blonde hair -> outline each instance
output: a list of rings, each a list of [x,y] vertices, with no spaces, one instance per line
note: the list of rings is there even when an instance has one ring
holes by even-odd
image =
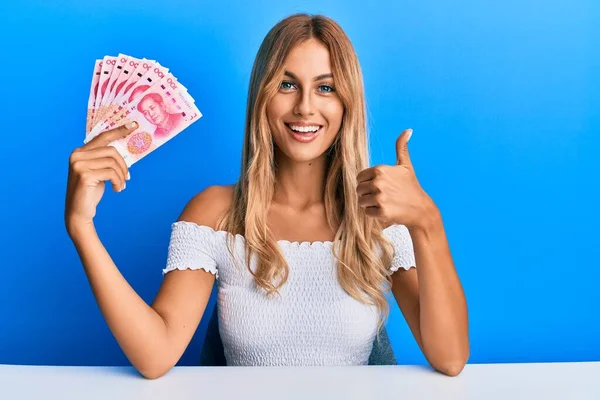
[[[339,283],[348,294],[362,303],[375,305],[380,313],[377,337],[388,316],[389,307],[385,294],[389,292],[391,281],[389,272],[394,246],[382,235],[382,224],[359,210],[356,190],[358,173],[369,166],[365,103],[362,74],[356,54],[349,39],[339,25],[329,18],[319,15],[295,14],[280,21],[269,31],[260,47],[252,70],[248,96],[244,143],[240,178],[235,186],[231,207],[218,224],[218,229],[227,231],[231,241],[239,234],[245,236],[247,268],[254,277],[256,284],[270,295],[276,294],[288,279],[289,267],[267,223],[267,215],[274,194],[275,176],[274,147],[266,113],[267,104],[277,92],[284,73],[284,61],[293,47],[311,38],[318,40],[329,50],[332,69],[336,82],[336,90],[344,107],[344,112],[340,131],[329,149],[324,193],[327,222],[335,234],[333,252],[337,265]],[[256,272],[251,271],[251,254],[256,254]],[[229,251],[234,254],[228,242]]]

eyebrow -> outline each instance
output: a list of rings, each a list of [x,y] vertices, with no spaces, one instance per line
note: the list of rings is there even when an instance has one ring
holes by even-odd
[[[313,81],[317,81],[328,78],[332,78],[334,76],[330,73],[325,74],[319,75],[313,79],[315,80]],[[285,70],[284,75],[285,75],[297,80],[299,79],[291,72]]]

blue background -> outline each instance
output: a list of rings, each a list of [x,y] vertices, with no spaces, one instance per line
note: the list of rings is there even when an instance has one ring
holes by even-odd
[[[3,2],[0,15],[2,81],[0,101],[2,110],[1,197],[0,363],[79,365],[125,365],[129,364],[100,314],[76,253],[64,229],[63,216],[67,165],[70,152],[83,143],[89,85],[95,58],[122,53],[159,60],[186,85],[205,117],[133,168],[125,192],[106,191],[96,221],[100,237],[127,280],[148,303],[152,301],[161,283],[171,225],[191,196],[210,185],[234,183],[239,174],[247,89],[252,63],[263,37],[278,20],[297,11],[326,14],[340,23],[354,43],[364,74],[371,130],[372,164],[395,163],[395,138],[407,127],[415,129],[409,147],[419,180],[442,212],[456,266],[469,302],[472,363],[600,360],[599,221],[598,166],[600,107],[599,3],[592,1],[420,1],[350,1],[254,2],[221,0],[217,2],[139,1],[40,1]],[[426,363],[393,300],[388,329],[400,364]],[[179,365],[198,365],[206,317]]]

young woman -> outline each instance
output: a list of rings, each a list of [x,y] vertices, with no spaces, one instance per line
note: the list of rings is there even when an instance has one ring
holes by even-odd
[[[133,366],[146,378],[159,378],[177,363],[190,341],[204,313],[214,282],[218,282],[219,328],[228,365],[365,365],[374,342],[389,313],[385,295],[391,290],[417,342],[431,366],[446,375],[459,375],[469,356],[467,309],[464,294],[452,261],[439,210],[418,183],[406,147],[412,131],[406,129],[396,142],[397,165],[369,167],[363,82],[358,59],[349,40],[339,25],[326,17],[295,14],[279,22],[265,37],[256,57],[250,83],[240,181],[231,186],[210,186],[192,198],[173,224],[164,279],[151,307],[145,303],[122,276],[94,230],[93,218],[108,179],[116,192],[123,189],[129,172],[121,156],[108,143],[133,131],[131,125],[105,132],[71,154],[65,217],[67,229],[80,257],[92,289],[106,322]]]

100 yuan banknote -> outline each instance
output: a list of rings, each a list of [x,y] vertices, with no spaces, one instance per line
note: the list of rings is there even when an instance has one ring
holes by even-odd
[[[93,126],[94,109],[95,105],[96,95],[99,84],[99,79],[101,71],[102,65],[102,60],[96,60],[95,63],[92,78],[90,90],[90,94],[88,100],[88,107],[86,119],[86,134],[89,133]]]
[[[162,80],[158,81],[144,92],[144,94],[127,107],[126,116],[118,125],[112,122],[102,126],[98,134],[104,131],[135,120],[139,125],[137,129],[126,137],[114,141],[109,144],[116,148],[123,157],[128,167],[132,165],[174,137],[193,123],[203,116],[188,93],[180,88],[176,81],[169,76],[165,76]],[[86,137],[85,144],[97,135],[91,135]]]
[[[116,93],[117,88],[116,84],[118,79],[123,72],[128,73],[128,68],[124,68],[126,67],[129,56],[121,54],[109,78],[107,91],[102,98],[99,110],[95,119],[95,124],[101,123],[104,119],[108,118],[115,113],[119,106],[119,102],[124,94],[123,92]],[[163,76],[169,70],[157,63],[153,63],[152,68],[144,72],[139,81],[144,80],[152,83]],[[128,87],[124,87],[127,81],[120,83],[122,90],[134,88],[139,80],[137,80]]]
[[[126,97],[122,100],[117,111],[107,116],[102,122],[98,122],[92,129],[92,130],[86,137],[85,142],[87,142],[100,133],[112,128],[118,125],[122,125],[124,120],[128,118],[129,114],[135,110],[140,100],[149,92],[156,89],[159,84],[171,87],[178,92],[188,92],[184,86],[177,82],[177,80],[172,74],[168,73],[165,75],[161,75],[162,79],[154,81],[154,85],[136,84]],[[187,101],[195,102],[189,95]],[[139,83],[144,83],[140,79]]]
[[[121,95],[130,91],[136,82],[154,65],[155,61],[144,59],[139,60],[133,57],[128,56],[128,61],[115,83],[114,93],[108,95],[112,97],[107,112],[113,113],[118,106],[115,104]],[[96,124],[98,118],[102,118],[102,115],[99,116],[95,108],[96,97],[98,92],[99,82],[103,60],[97,60],[95,65],[94,72],[92,79],[92,85],[88,102],[88,113],[86,121],[86,136],[88,136]]]
[[[136,99],[146,90],[155,83],[169,74],[168,69],[155,62],[141,77],[130,84],[126,91],[113,100],[111,106],[103,106],[104,110],[97,110],[99,116],[95,118],[95,124],[91,131],[85,137],[95,136],[100,130],[102,125],[104,125],[108,122],[118,122],[125,117],[125,107]]]
[[[104,56],[102,63],[101,71],[99,79],[98,88],[96,92],[96,98],[94,104],[94,112],[93,125],[95,125],[102,113],[101,107],[101,103],[102,99],[105,94],[108,87],[108,81],[114,67],[116,63],[117,57],[115,56]]]

